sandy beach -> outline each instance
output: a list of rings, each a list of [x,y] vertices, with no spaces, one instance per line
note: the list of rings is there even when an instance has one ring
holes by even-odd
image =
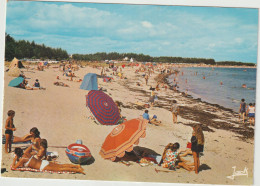
[[[238,122],[238,115],[233,111],[220,106],[207,103],[170,89],[157,91],[158,99],[153,107],[148,109],[150,114],[156,114],[158,118],[162,122],[162,126],[148,125],[145,138],[140,139],[138,146],[147,148],[161,154],[168,143],[180,142],[180,149],[184,149],[192,134],[192,125],[196,123],[203,124],[205,143],[204,153],[201,159],[201,165],[199,174],[180,169],[172,173],[156,172],[155,168],[162,170],[164,168],[153,165],[142,167],[136,162],[129,166],[103,159],[99,154],[100,149],[106,137],[115,126],[106,126],[95,123],[89,118],[90,114],[86,106],[86,96],[88,91],[79,89],[81,82],[68,81],[68,77],[62,76],[62,72],[52,66],[42,71],[38,71],[33,68],[23,70],[31,86],[37,78],[45,90],[26,90],[18,88],[9,87],[8,83],[13,79],[5,71],[4,89],[3,124],[7,117],[7,111],[11,109],[16,112],[14,123],[17,129],[14,133],[15,136],[22,136],[29,133],[31,127],[37,127],[41,133],[41,138],[47,139],[49,146],[48,151],[57,151],[59,154],[58,163],[71,163],[65,153],[65,147],[79,139],[89,148],[94,159],[93,164],[81,166],[85,169],[86,175],[78,174],[55,174],[14,171],[10,170],[13,154],[5,154],[3,145],[1,167],[8,170],[0,176],[5,177],[36,178],[91,180],[120,181],[149,182],[218,184],[235,185],[248,185],[253,184],[254,154],[254,127],[243,126],[242,122]],[[107,90],[105,93],[111,96],[113,100],[122,102],[122,114],[128,120],[140,117],[144,112],[145,108],[140,107],[137,103],[147,103],[151,93],[150,86],[155,87],[158,76],[166,81],[167,75],[161,76],[158,71],[150,76],[147,87],[141,73],[135,73],[136,67],[125,67],[122,72],[127,79],[121,79],[116,75],[111,83],[103,82],[103,78],[98,78],[98,86]],[[172,99],[176,99],[180,107],[180,114],[178,118],[178,124],[173,125],[170,109]],[[76,79],[83,78],[86,73],[100,73],[100,69],[88,66],[75,71]],[[234,165],[239,172],[248,167],[248,176],[238,176],[233,180],[226,177],[232,175]],[[53,85],[57,76],[61,77],[59,81],[66,83],[70,87],[62,87]],[[192,155],[184,158],[193,162]],[[137,86],[135,82],[140,82],[143,86]],[[4,125],[2,125],[2,134],[4,134]],[[15,147],[20,145],[12,145]]]

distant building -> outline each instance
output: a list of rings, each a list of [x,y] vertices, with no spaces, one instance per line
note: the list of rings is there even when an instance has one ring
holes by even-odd
[[[128,61],[129,59],[130,58],[126,57],[122,60],[124,61]]]
[[[131,57],[130,62],[135,62],[136,61],[133,57],[132,59]]]

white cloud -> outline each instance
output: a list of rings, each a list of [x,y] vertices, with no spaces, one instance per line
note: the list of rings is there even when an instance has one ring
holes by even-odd
[[[150,22],[146,21],[142,21],[141,23],[143,27],[148,28],[152,28],[153,26]]]

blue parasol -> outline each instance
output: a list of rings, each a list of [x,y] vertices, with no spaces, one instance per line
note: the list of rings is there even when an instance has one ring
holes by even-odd
[[[18,77],[14,79],[9,82],[8,86],[13,87],[15,87],[22,83],[24,80],[24,78],[22,77]]]

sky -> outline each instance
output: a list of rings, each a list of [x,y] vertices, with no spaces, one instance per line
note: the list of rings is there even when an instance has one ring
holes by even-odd
[[[116,4],[79,3],[57,2],[41,2],[9,1],[7,4],[6,27],[6,32],[17,40],[25,40],[34,41],[39,44],[43,43],[47,46],[65,49],[70,54],[86,54],[99,52],[140,53],[152,56],[168,56],[181,57],[212,58],[218,61],[235,61],[256,63],[257,59],[258,35],[258,9],[240,8],[203,7],[181,6],[136,5]]]

